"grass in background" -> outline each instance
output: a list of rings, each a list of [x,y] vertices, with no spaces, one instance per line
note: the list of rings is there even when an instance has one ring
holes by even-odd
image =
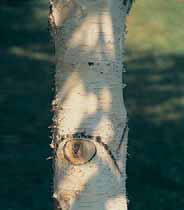
[[[127,47],[134,51],[138,51],[143,53],[147,52],[160,53],[172,53],[183,54],[184,48],[184,42],[182,41],[184,36],[184,29],[183,31],[184,24],[183,20],[184,14],[183,16],[184,6],[184,1],[176,0],[170,0],[164,1],[156,0],[154,1],[139,0],[135,1],[132,9],[131,14],[128,19],[128,30]]]
[[[0,69],[0,77],[1,91],[0,104],[1,108],[0,115],[1,122],[0,135],[0,172],[0,209],[5,210],[52,210],[52,169],[51,162],[45,159],[52,154],[49,148],[50,139],[48,127],[51,123],[51,117],[50,106],[53,93],[52,91],[53,85],[53,76],[54,70],[51,62],[52,48],[47,27],[47,16],[46,14],[48,10],[47,1],[39,1],[39,4],[30,0],[22,1],[10,0],[12,1],[2,1],[0,9],[1,39],[1,45],[0,52],[1,56]]]
[[[183,127],[184,123],[184,69],[184,44],[183,40],[184,34],[183,26],[184,26],[183,20],[184,2],[175,0],[162,1],[156,0],[157,1],[136,0],[130,16],[128,19],[128,33],[126,42],[127,52],[126,56],[127,72],[125,76],[125,80],[128,86],[125,92],[125,100],[129,114],[130,122],[129,145],[128,149],[129,155],[127,166],[128,180],[127,184],[128,192],[128,196],[130,200],[129,206],[129,210],[182,210],[184,205],[184,200],[182,195],[184,194],[184,184],[182,180],[184,176],[183,158],[184,156],[184,140],[183,142],[184,131]]]

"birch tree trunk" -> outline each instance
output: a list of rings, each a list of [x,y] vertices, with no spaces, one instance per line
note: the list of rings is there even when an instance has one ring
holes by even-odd
[[[127,122],[127,115],[123,99],[123,87],[124,87],[122,74],[123,66],[123,40],[125,29],[125,19],[132,1],[122,0],[52,0],[50,3],[50,12],[49,17],[55,44],[56,68],[55,82],[56,84],[56,96],[53,102],[53,109],[55,110],[53,130],[53,140],[51,146],[53,148],[55,156],[54,161],[54,192],[53,196],[56,202],[56,209],[69,210],[127,210],[127,204],[125,184],[126,176],[126,153],[128,129]]]

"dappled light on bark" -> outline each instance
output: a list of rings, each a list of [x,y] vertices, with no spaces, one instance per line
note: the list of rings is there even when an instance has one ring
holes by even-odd
[[[121,1],[116,2],[103,0],[94,2],[77,0],[75,1],[53,1],[52,9],[50,16],[55,32],[54,36],[57,62],[56,65],[56,97],[54,102],[56,109],[54,121],[55,125],[53,144],[57,144],[55,160],[54,197],[58,200],[60,207],[64,210],[91,209],[112,210],[123,210],[127,209],[126,204],[125,178],[126,146],[126,141],[128,129],[126,129],[127,119],[122,92],[124,86],[122,82],[123,60],[123,40],[125,28],[125,18],[127,14],[127,8],[129,1],[125,4]],[[96,153],[87,163],[78,165],[74,163],[72,148],[70,153],[71,157],[62,155],[68,142],[77,141],[75,135],[81,137],[81,142],[89,140],[96,146]],[[79,145],[74,149],[79,152]],[[82,159],[76,162],[80,164]],[[126,136],[124,133],[125,128]]]

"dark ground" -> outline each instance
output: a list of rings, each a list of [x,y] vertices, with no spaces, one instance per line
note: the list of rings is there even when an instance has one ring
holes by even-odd
[[[49,146],[50,140],[48,127],[51,123],[52,113],[50,112],[53,95],[53,82],[54,68],[52,62],[53,50],[47,27],[47,3],[41,0],[39,4],[32,1],[10,1],[2,1],[0,8],[0,22],[1,26],[0,39],[1,44],[0,51],[0,126],[0,209],[5,210],[52,210],[52,172],[51,161],[45,160],[51,153]],[[125,80],[129,87],[125,91],[126,104],[129,114],[129,124],[130,130],[128,151],[129,155],[127,164],[128,184],[129,210],[184,210],[184,166],[183,162],[184,152],[184,124],[184,88],[183,81],[184,55],[175,53],[157,53],[156,55],[151,52],[141,53],[132,52],[132,49],[128,49],[126,61],[128,71]]]

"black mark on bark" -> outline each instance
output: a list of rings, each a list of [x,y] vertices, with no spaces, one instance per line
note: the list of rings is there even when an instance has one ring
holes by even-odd
[[[121,139],[117,149],[118,153],[120,149],[124,139],[126,132],[128,128],[128,123],[126,123],[124,128],[123,131]]]
[[[126,6],[127,6],[127,15],[129,13],[132,6],[134,0],[123,0],[123,5]]]
[[[94,64],[94,62],[88,62],[88,63],[89,66],[93,66]]]
[[[104,148],[107,152],[111,158],[119,173],[121,174],[121,171],[117,163],[115,158],[108,145],[106,144],[102,141],[100,136],[97,136],[96,138],[96,142],[97,142],[104,147]]]

